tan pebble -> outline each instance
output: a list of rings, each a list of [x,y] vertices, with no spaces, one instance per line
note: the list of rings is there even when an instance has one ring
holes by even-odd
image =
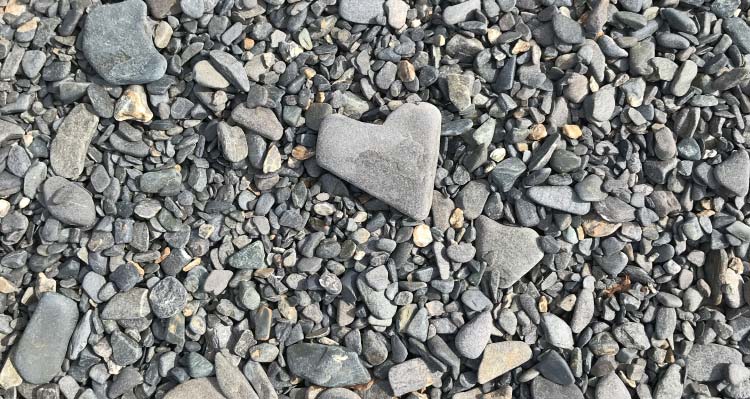
[[[399,62],[398,69],[398,75],[400,80],[406,82],[411,82],[415,80],[416,76],[415,69],[411,62],[407,60],[403,60]]]
[[[611,223],[606,221],[595,215],[590,215],[585,217],[581,226],[586,236],[597,238],[609,236],[617,231],[621,227],[621,223]]]
[[[528,136],[531,140],[538,141],[546,137],[547,136],[547,132],[546,127],[542,124],[536,124],[531,128],[531,132],[529,136]]]
[[[518,40],[511,51],[512,54],[518,54],[523,53],[530,50],[531,48],[531,43],[527,42],[523,40]]]
[[[314,155],[314,152],[310,149],[301,145],[296,145],[292,150],[292,158],[302,161],[306,160],[310,158]]]
[[[429,226],[422,224],[415,227],[413,231],[413,240],[416,246],[422,248],[428,246],[433,240],[431,232]]]
[[[188,272],[197,266],[200,265],[201,261],[201,259],[199,258],[194,258],[194,259],[184,266],[182,270],[185,272]]]
[[[18,373],[11,360],[11,356],[8,356],[3,367],[0,371],[0,387],[7,390],[14,387],[21,385],[23,382],[22,377]]]
[[[459,229],[463,228],[464,224],[464,213],[462,209],[460,208],[456,208],[452,213],[449,219],[450,225],[455,229]]]
[[[500,147],[495,149],[490,153],[490,157],[493,161],[498,162],[499,162],[505,159],[507,152],[504,148]]]
[[[580,127],[576,125],[563,125],[562,130],[563,135],[571,139],[577,139],[581,137],[582,135],[582,131]]]
[[[251,38],[245,38],[243,41],[243,49],[245,50],[249,50],[253,48],[255,44],[255,41]]]
[[[10,202],[4,199],[0,199],[0,218],[4,217],[9,213],[11,206]]]
[[[516,147],[519,152],[525,152],[529,150],[529,144],[527,143],[518,143],[517,142]]]
[[[0,276],[0,293],[5,294],[9,294],[17,292],[19,290],[17,287],[4,277]]]
[[[140,122],[150,122],[153,118],[153,114],[148,105],[146,94],[143,87],[139,85],[130,85],[124,92],[115,105],[114,119],[118,121],[134,120]]]
[[[171,25],[165,21],[160,21],[155,30],[154,37],[154,44],[156,48],[162,49],[167,47],[172,36],[173,32]]]
[[[546,296],[542,296],[539,300],[538,307],[539,312],[542,313],[547,313],[548,311],[548,300]]]

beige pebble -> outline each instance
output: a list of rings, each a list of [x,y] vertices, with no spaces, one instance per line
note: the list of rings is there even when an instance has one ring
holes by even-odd
[[[413,240],[416,246],[422,248],[428,246],[433,240],[431,232],[429,226],[422,224],[415,227],[413,231]]]

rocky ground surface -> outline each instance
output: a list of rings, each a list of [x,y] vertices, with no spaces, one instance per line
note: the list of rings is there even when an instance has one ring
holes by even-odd
[[[399,397],[414,399],[613,399],[750,399],[750,204],[750,22],[748,0],[129,0],[101,5],[97,0],[0,0],[0,396],[4,399],[385,399]]]

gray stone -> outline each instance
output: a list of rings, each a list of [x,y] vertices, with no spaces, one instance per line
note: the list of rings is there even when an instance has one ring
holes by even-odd
[[[185,288],[179,280],[171,276],[167,276],[154,285],[150,290],[149,295],[149,301],[151,310],[154,315],[159,318],[169,318],[180,312],[184,307],[187,302],[188,298],[187,292]]]
[[[609,84],[600,88],[594,93],[587,96],[584,101],[584,108],[587,118],[592,122],[596,123],[609,121],[614,112],[616,103],[615,100],[615,88]]]
[[[532,358],[532,351],[530,346],[524,342],[518,341],[506,341],[504,342],[492,343],[486,346],[477,373],[477,381],[480,385],[491,381],[496,378],[521,366]]]
[[[527,194],[530,199],[540,205],[550,208],[577,215],[586,215],[590,210],[590,203],[581,200],[572,188],[565,186],[536,186],[528,189]]]
[[[223,75],[219,73],[209,61],[201,60],[193,66],[193,77],[196,83],[204,87],[215,89],[225,89],[231,84]]]
[[[575,379],[569,366],[563,357],[556,350],[548,350],[537,357],[538,362],[534,367],[543,376],[556,384],[565,385],[569,385],[574,383]]]
[[[541,376],[534,379],[531,384],[531,391],[533,399],[559,399],[563,398],[568,399],[583,399],[584,397],[579,388],[575,384],[567,385],[562,385],[556,384]]]
[[[232,110],[231,117],[236,123],[244,128],[265,138],[274,141],[279,140],[283,134],[283,127],[274,113],[271,109],[263,107],[249,108],[244,104],[240,104]]]
[[[82,49],[86,58],[93,67],[105,80],[114,85],[142,84],[158,80],[164,75],[167,65],[166,59],[156,50],[151,39],[151,34],[146,21],[146,4],[139,0],[127,0],[122,2],[98,6],[91,9],[88,14],[82,32]]]
[[[421,390],[433,384],[433,375],[425,362],[420,358],[415,358],[391,367],[388,373],[388,381],[395,396],[399,397],[408,393]]]
[[[750,158],[746,150],[736,150],[726,160],[712,168],[713,177],[722,189],[734,196],[743,197],[747,195],[750,188]]]
[[[357,24],[383,24],[386,22],[385,17],[385,7],[384,9],[385,0],[338,0],[338,9],[339,15],[345,20]]]
[[[568,324],[559,317],[551,313],[543,313],[541,320],[541,325],[546,339],[549,344],[562,349],[572,349],[574,345],[574,342],[571,329]]]
[[[42,296],[35,309],[19,340],[14,344],[13,364],[20,375],[26,382],[33,384],[43,384],[48,382],[59,373],[67,352],[68,344],[78,321],[78,308],[76,302],[62,295],[55,293],[47,293]]]
[[[228,260],[229,265],[237,269],[257,269],[265,267],[265,250],[262,241],[254,241],[230,256]]]
[[[297,376],[313,384],[329,388],[350,386],[364,384],[371,380],[369,373],[359,359],[356,353],[339,346],[332,346],[310,343],[297,343],[287,348],[286,355],[287,363],[292,374]]]
[[[673,95],[680,97],[686,95],[692,84],[693,79],[697,76],[698,70],[697,64],[691,60],[687,60],[681,64],[670,85],[670,89]]]
[[[475,359],[481,356],[489,342],[493,328],[492,315],[488,310],[477,315],[471,320],[463,325],[455,337],[455,346],[458,354],[469,359]]]
[[[504,289],[510,287],[524,275],[542,259],[544,255],[538,243],[538,234],[532,229],[502,225],[484,216],[480,216],[474,223],[477,230],[477,238],[476,245],[478,257],[488,263],[488,269],[495,270],[499,273],[499,287]]]
[[[390,114],[383,125],[370,125],[338,115],[331,115],[324,120],[320,128],[317,145],[317,160],[319,165],[411,217],[420,220],[428,216],[432,199],[439,145],[441,116],[436,107],[427,103],[403,105]]]
[[[630,399],[631,397],[630,393],[625,385],[615,372],[611,372],[604,376],[599,378],[595,392],[595,399]]]
[[[92,226],[96,220],[95,206],[91,194],[84,188],[61,177],[55,176],[46,179],[42,187],[42,200],[47,210],[53,217],[61,222],[69,225],[85,227]]]
[[[78,104],[67,115],[55,134],[50,147],[50,164],[57,175],[70,179],[76,179],[83,171],[89,145],[97,130],[99,118],[91,112],[85,104]]]
[[[252,360],[248,360],[243,369],[243,373],[248,380],[259,397],[263,399],[277,399],[278,397],[276,391],[262,365]]]
[[[134,288],[125,292],[118,293],[111,298],[104,307],[101,313],[102,320],[127,320],[138,319],[147,316],[150,312],[150,308],[148,298],[148,289],[142,288]]]
[[[141,177],[139,183],[140,190],[145,193],[158,194],[164,196],[169,196],[178,194],[181,190],[182,186],[182,177],[180,172],[175,168],[168,168],[166,169],[144,173]]]
[[[572,44],[578,44],[584,42],[583,30],[580,24],[569,17],[558,12],[552,17],[552,26],[556,37],[565,43]]]
[[[686,366],[687,377],[698,382],[709,382],[721,380],[724,375],[724,371],[729,364],[743,365],[742,355],[738,350],[729,347],[713,343],[711,344],[695,344],[687,355]]]
[[[379,319],[391,319],[396,314],[397,308],[385,295],[385,291],[373,289],[368,283],[364,273],[361,273],[357,281],[357,289],[360,294],[360,298],[365,304],[370,312]]]
[[[191,379],[176,386],[166,393],[163,399],[227,399],[222,393],[216,378],[198,378],[196,379]]]
[[[680,376],[681,366],[672,363],[660,377],[655,386],[653,394],[653,399],[681,399],[683,392],[683,384],[681,374]]]
[[[248,144],[243,130],[239,127],[229,125],[222,121],[218,124],[217,131],[217,136],[224,158],[231,162],[239,162],[247,158],[248,154]]]
[[[490,188],[485,180],[473,180],[466,184],[456,196],[454,200],[457,207],[462,209],[464,213],[464,218],[468,220],[473,220],[481,215],[485,204],[490,194]]]
[[[471,14],[476,11],[481,11],[481,0],[468,0],[444,8],[442,15],[443,21],[446,25],[454,25],[466,21]]]
[[[220,352],[215,355],[214,363],[217,381],[223,394],[229,399],[259,399],[257,394],[243,374],[224,354]]]

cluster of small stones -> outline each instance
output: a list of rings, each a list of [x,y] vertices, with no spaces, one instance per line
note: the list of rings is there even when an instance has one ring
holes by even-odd
[[[96,0],[0,0],[0,396],[4,399],[387,399],[397,397],[413,399],[671,399],[750,398],[750,167],[750,3],[740,0],[135,0],[104,4]]]

